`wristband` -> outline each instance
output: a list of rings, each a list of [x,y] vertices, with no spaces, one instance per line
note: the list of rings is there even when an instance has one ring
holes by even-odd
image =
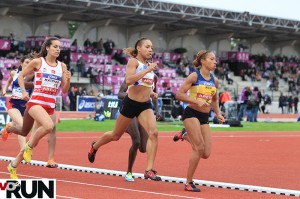
[[[26,91],[26,89],[25,88],[21,88],[20,87],[21,91]]]

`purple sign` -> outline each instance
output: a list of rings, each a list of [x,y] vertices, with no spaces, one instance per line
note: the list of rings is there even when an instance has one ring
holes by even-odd
[[[0,39],[0,50],[10,50],[11,46],[11,43],[9,39]]]
[[[243,61],[248,61],[249,59],[249,53],[247,52],[228,52],[228,60],[232,60]]]

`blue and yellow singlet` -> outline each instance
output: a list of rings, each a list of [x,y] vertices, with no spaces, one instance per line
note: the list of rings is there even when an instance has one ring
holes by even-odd
[[[209,80],[205,80],[201,74],[199,70],[196,70],[198,77],[195,83],[193,83],[189,91],[190,93],[190,97],[201,101],[201,100],[205,101],[210,104],[211,104],[213,96],[216,94],[216,90],[217,90],[215,83],[213,74],[210,74],[210,78]]]

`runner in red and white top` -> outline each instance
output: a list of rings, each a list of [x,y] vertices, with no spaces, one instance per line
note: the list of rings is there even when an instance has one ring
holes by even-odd
[[[40,52],[34,56],[37,57],[32,60],[29,64],[19,75],[18,81],[23,95],[23,99],[28,100],[27,109],[29,114],[35,121],[38,124],[36,130],[30,138],[26,145],[23,155],[23,157],[26,162],[30,162],[32,154],[33,148],[37,146],[39,140],[52,131],[55,125],[51,118],[51,116],[54,112],[56,100],[56,96],[59,88],[61,86],[63,94],[69,91],[71,74],[67,69],[66,64],[56,61],[60,53],[60,43],[59,39],[55,37],[51,37],[46,40],[42,46]],[[34,90],[30,99],[28,94],[25,89],[24,84],[24,77],[33,72],[35,73]]]

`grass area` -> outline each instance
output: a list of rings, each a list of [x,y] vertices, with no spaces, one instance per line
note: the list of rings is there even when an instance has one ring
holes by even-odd
[[[102,122],[97,122],[93,120],[88,120],[85,119],[81,120],[62,120],[57,126],[57,131],[60,132],[72,131],[73,132],[92,132],[101,131],[99,132],[109,131],[114,128],[115,120],[106,120]],[[294,122],[256,122],[258,123],[243,122],[243,127],[216,128],[212,128],[212,131],[270,131],[291,131],[300,132],[300,123]],[[181,130],[183,126],[182,122],[158,122],[157,125],[159,131],[168,131],[172,132]]]

